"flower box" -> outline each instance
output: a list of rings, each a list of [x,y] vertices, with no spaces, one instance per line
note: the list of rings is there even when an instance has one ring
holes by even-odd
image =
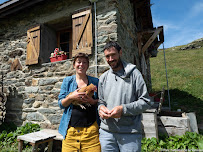
[[[161,97],[160,94],[161,93],[149,93],[149,95],[152,99],[154,102],[160,102]],[[164,103],[164,99],[163,97],[163,101]]]
[[[58,55],[54,57],[50,57],[50,61],[53,62],[55,62],[65,60],[67,59],[67,55],[63,54],[62,55]]]

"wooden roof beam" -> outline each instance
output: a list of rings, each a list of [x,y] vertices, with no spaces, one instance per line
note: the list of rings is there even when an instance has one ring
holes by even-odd
[[[163,26],[158,27],[157,29],[153,30],[149,30],[138,33],[138,45],[139,53],[140,55],[145,52],[148,48],[154,41],[157,37],[157,35],[159,35],[160,41],[157,41],[159,42],[155,45],[160,46],[161,42],[162,44],[164,40],[163,31]],[[149,33],[153,33],[153,34],[144,45],[142,48],[142,42],[143,44],[142,40],[142,37],[147,34],[151,34]]]

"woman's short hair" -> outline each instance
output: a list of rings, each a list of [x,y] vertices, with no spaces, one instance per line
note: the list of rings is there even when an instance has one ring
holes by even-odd
[[[89,59],[88,54],[84,53],[77,53],[73,58],[73,65],[74,65],[78,57],[79,58],[85,58],[87,61],[89,66]]]

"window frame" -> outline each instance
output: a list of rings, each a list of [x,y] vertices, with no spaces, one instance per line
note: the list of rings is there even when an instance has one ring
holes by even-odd
[[[67,59],[71,59],[72,57],[72,28],[73,27],[69,28],[57,31],[57,47],[60,48],[60,45],[63,43],[63,44],[68,43],[69,43],[69,50],[68,54],[69,58]],[[60,36],[62,33],[66,33],[67,31],[69,34],[69,41],[68,42],[62,42],[61,44],[60,40]],[[62,51],[64,51],[63,49]]]

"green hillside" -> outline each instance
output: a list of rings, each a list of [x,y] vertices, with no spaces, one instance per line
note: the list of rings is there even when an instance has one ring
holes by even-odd
[[[166,61],[168,78],[169,88],[171,103],[171,107],[173,111],[180,109],[185,112],[196,112],[197,118],[199,123],[203,124],[203,38],[192,42],[186,45],[169,48],[165,50]],[[159,50],[157,57],[150,59],[151,68],[152,86],[152,91],[157,92],[161,90],[163,86],[167,91],[167,84],[165,67],[163,50]],[[165,100],[164,105],[167,106],[168,102],[167,92],[165,92]]]

